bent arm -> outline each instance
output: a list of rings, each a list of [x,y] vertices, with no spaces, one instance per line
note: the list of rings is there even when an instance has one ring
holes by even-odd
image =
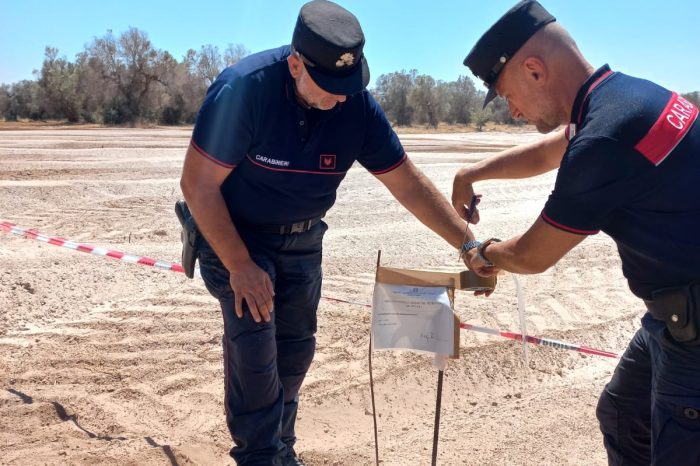
[[[493,179],[515,179],[532,177],[558,168],[568,143],[563,129],[534,142],[514,147],[460,170],[462,176],[472,182]]]
[[[390,172],[375,176],[385,185],[396,199],[424,224],[444,239],[455,248],[460,249],[466,233],[466,241],[474,239],[473,233],[469,230],[467,225],[462,221],[446,199],[433,184],[408,158],[404,163]]]
[[[182,191],[198,227],[230,274],[229,281],[234,294],[235,311],[239,318],[243,317],[243,301],[245,300],[252,315],[256,322],[263,320],[270,321],[273,304],[274,289],[269,275],[255,264],[249,254],[248,249],[235,228],[220,190],[221,186],[233,169],[222,166],[205,157],[190,144],[186,154],[181,181]]]
[[[545,173],[559,167],[568,143],[563,129],[532,143],[514,147],[498,154],[458,170],[453,182],[452,205],[461,218],[467,219],[468,207],[474,193],[473,184],[478,181],[493,179],[514,179],[527,178]],[[471,212],[472,223],[479,223],[478,208],[475,212]]]
[[[543,272],[555,264],[567,253],[586,238],[586,235],[570,233],[546,223],[540,216],[528,231],[521,235],[502,242],[491,243],[482,251],[484,257],[494,264],[497,268],[519,274],[534,274]],[[476,251],[472,250],[468,254],[476,269],[479,265],[486,265],[476,256]]]
[[[224,265],[229,271],[234,270],[243,261],[249,261],[250,257],[246,247],[235,228],[228,212],[225,201],[220,190],[221,186],[233,169],[224,167],[206,158],[190,144],[186,154],[180,183],[183,194],[197,225]]]

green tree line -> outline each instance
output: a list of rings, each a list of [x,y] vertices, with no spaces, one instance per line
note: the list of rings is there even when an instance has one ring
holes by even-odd
[[[60,120],[117,125],[144,123],[176,124],[193,123],[207,88],[223,68],[239,61],[250,52],[241,44],[229,44],[223,53],[215,45],[204,45],[198,50],[190,49],[179,61],[168,52],[154,48],[146,33],[136,28],[131,28],[117,37],[110,31],[86,45],[73,62],[59,56],[59,50],[46,46],[42,68],[34,72],[36,79],[0,85],[0,115],[10,121],[21,119],[46,120]]]
[[[242,44],[229,44],[223,51],[211,44],[202,46],[199,50],[189,49],[180,61],[166,51],[155,48],[144,31],[132,27],[116,37],[110,30],[103,37],[95,38],[72,61],[60,56],[56,48],[46,47],[42,68],[34,72],[35,79],[0,85],[0,116],[7,121],[22,119],[96,123],[108,125],[128,125],[151,123],[169,125],[193,123],[207,88],[224,68],[235,63],[250,53]],[[511,118],[506,102],[498,97],[485,111],[481,107],[486,91],[477,88],[469,77],[461,76],[455,81],[445,82],[413,70],[380,75],[371,90],[393,124],[400,126],[421,125],[436,127],[441,123],[466,125],[473,124],[480,130],[488,121],[505,124],[520,124]],[[700,104],[700,93],[694,92],[682,95],[696,104]]]
[[[487,109],[481,110],[486,91],[477,90],[472,79],[462,75],[454,82],[437,81],[429,75],[419,75],[417,70],[403,71],[380,75],[372,92],[392,123],[398,126],[423,125],[427,127],[437,127],[439,123],[468,125],[473,124],[480,130],[487,121],[505,124],[521,124],[511,118],[507,103],[498,97]]]

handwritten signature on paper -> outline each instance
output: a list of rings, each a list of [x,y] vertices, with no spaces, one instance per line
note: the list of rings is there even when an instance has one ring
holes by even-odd
[[[432,333],[421,333],[419,337],[423,339],[427,342],[425,343],[428,344],[433,341],[445,342],[449,341],[445,338],[442,338],[438,335],[435,334],[431,332]]]

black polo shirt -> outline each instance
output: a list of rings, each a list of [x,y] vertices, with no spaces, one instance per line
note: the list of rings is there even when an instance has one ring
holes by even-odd
[[[235,168],[221,189],[234,223],[251,224],[288,224],[316,217],[322,217],[335,201],[337,187],[356,160],[373,174],[380,174],[390,171],[405,162],[406,154],[380,107],[367,90],[347,97],[346,101],[327,111],[307,110],[300,105],[295,97],[293,82],[286,59],[291,52],[289,45],[252,55],[225,70],[210,87],[197,118],[191,144],[204,156],[224,167]]]
[[[580,89],[572,109],[572,121],[567,130],[569,143],[557,176],[555,187],[542,212],[542,218],[551,225],[573,233],[588,235],[603,231],[616,241],[622,262],[623,271],[633,292],[643,298],[650,298],[652,290],[700,281],[700,126],[697,122],[698,108],[684,98],[651,82],[612,71],[606,66],[597,71]]]

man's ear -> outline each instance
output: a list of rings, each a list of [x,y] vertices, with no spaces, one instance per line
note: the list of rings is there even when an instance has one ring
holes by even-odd
[[[524,60],[522,66],[525,73],[526,79],[532,83],[541,86],[547,81],[547,69],[543,61],[533,55]]]
[[[288,56],[287,60],[289,68],[290,73],[295,80],[301,75],[303,65],[301,59],[293,53]]]

